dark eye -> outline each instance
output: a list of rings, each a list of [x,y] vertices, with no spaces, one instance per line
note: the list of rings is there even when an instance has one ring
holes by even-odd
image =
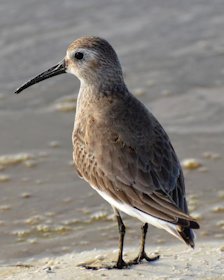
[[[84,56],[82,52],[76,52],[75,54],[75,58],[79,60],[81,60],[83,57]]]

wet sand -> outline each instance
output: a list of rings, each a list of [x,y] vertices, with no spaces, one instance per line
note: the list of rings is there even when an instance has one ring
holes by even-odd
[[[106,3],[102,0],[92,1],[75,1],[69,0],[65,2],[49,0],[47,6],[44,1],[25,0],[19,1],[8,0],[1,3],[0,14],[0,23],[2,27],[0,60],[0,132],[0,251],[0,264],[14,264],[27,258],[64,255],[73,252],[78,253],[87,250],[117,248],[117,228],[110,206],[105,202],[83,181],[78,178],[71,165],[72,155],[71,134],[73,127],[74,113],[79,83],[73,76],[65,75],[42,83],[17,96],[12,94],[14,89],[31,77],[58,62],[64,55],[67,45],[74,39],[85,34],[102,36],[109,40],[117,51],[124,69],[126,82],[130,90],[152,110],[167,131],[181,161],[192,158],[201,164],[195,169],[185,169],[186,186],[191,213],[198,218],[202,229],[197,233],[199,245],[214,242],[220,247],[224,239],[224,180],[223,176],[224,156],[224,56],[223,1],[168,1],[140,1],[137,6],[135,1],[127,1]],[[166,248],[168,244],[180,246],[179,241],[162,231],[151,227],[147,243]],[[140,232],[140,223],[132,218],[124,216],[127,227],[126,246],[138,247]]]

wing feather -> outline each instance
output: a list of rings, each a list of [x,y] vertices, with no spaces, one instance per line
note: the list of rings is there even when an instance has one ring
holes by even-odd
[[[75,150],[74,151],[76,166],[80,174],[91,184],[110,195],[115,199],[121,202],[130,204],[134,207],[152,216],[177,224],[187,226],[195,220],[189,216],[185,196],[185,188],[183,176],[180,164],[168,136],[159,123],[155,118],[139,101],[132,97],[126,102],[125,106],[121,103],[121,109],[117,104],[116,113],[112,110],[105,116],[98,121],[92,121],[90,126],[86,125],[86,130],[88,133],[82,135],[82,142],[80,139],[80,133],[75,132],[74,143]],[[83,163],[76,156],[83,158]],[[133,120],[132,124],[126,120]]]

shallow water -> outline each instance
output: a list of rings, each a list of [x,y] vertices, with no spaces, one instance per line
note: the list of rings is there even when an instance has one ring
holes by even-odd
[[[109,40],[116,49],[124,69],[126,81],[130,90],[148,106],[159,119],[167,131],[181,160],[192,157],[200,161],[201,168],[194,170],[185,170],[188,197],[191,211],[199,220],[202,228],[197,234],[199,240],[210,239],[224,241],[224,181],[223,177],[224,155],[224,78],[224,20],[223,16],[224,4],[222,0],[208,1],[139,1],[137,6],[135,1],[106,1],[101,0],[89,1],[47,1],[23,0],[19,1],[3,0],[0,6],[1,44],[0,61],[0,132],[0,234],[1,262],[16,261],[21,258],[39,255],[56,254],[87,249],[107,247],[115,247],[117,243],[117,229],[110,206],[105,202],[83,181],[77,177],[71,164],[72,155],[71,134],[73,126],[75,103],[80,82],[71,76],[65,75],[44,82],[31,88],[17,96],[12,94],[14,89],[31,77],[58,62],[64,55],[67,45],[74,39],[85,34],[102,36]],[[126,244],[138,246],[139,238],[136,234],[136,227],[140,227],[140,223],[134,219],[124,216],[128,226]],[[150,238],[147,243],[160,244],[171,242],[179,242],[165,232],[150,227]]]

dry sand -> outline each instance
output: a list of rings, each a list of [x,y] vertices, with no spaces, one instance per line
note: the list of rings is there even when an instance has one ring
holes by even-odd
[[[37,260],[28,260],[15,266],[2,266],[0,269],[0,279],[9,280],[23,280],[50,279],[59,280],[98,279],[147,279],[154,280],[158,279],[162,280],[169,279],[177,280],[194,279],[213,280],[224,279],[224,243],[211,242],[209,243],[199,243],[194,251],[184,245],[168,246],[157,247],[153,249],[161,253],[161,257],[159,261],[149,264],[145,262],[139,265],[133,266],[129,269],[119,270],[107,270],[103,269],[95,271],[82,268],[77,266],[80,262],[92,260],[96,262],[97,258],[101,262],[106,262],[110,259],[116,259],[117,252],[111,249],[103,250],[95,250],[69,254],[59,257],[45,258]],[[133,249],[129,249],[129,253],[125,257],[126,259],[134,257]]]

